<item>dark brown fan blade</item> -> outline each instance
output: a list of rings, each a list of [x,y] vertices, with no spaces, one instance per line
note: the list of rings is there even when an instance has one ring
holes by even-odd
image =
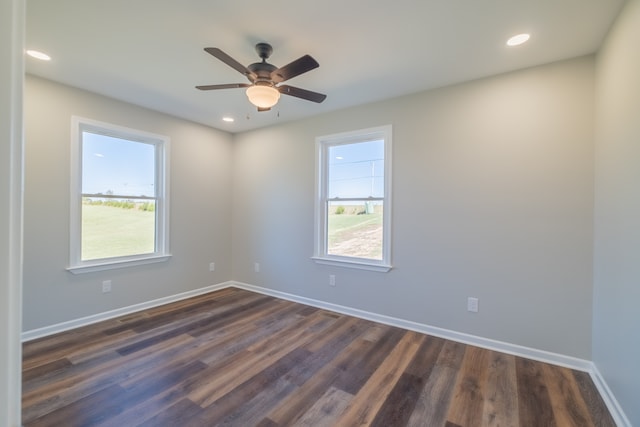
[[[304,56],[278,69],[274,70],[271,74],[271,78],[274,83],[283,82],[320,66],[317,61],[309,55],[304,55]]]
[[[233,68],[242,74],[246,76],[253,82],[257,77],[255,74],[246,67],[240,63],[218,48],[206,47],[204,50],[221,61]]]
[[[228,84],[208,85],[196,86],[197,89],[204,90],[230,89],[231,88],[239,88],[251,86],[250,84],[240,83],[236,83],[232,84]]]
[[[269,111],[272,109],[270,108],[265,108],[257,107],[257,111],[260,112],[264,112]]]
[[[277,88],[280,93],[296,97],[318,103],[322,102],[326,99],[326,95],[319,93],[295,87],[286,85],[282,85]]]

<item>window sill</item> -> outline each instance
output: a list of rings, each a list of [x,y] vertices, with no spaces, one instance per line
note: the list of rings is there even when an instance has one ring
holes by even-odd
[[[122,260],[113,260],[104,262],[90,263],[67,268],[68,271],[74,274],[81,274],[123,268],[155,263],[165,262],[170,259],[172,255],[169,254],[165,255],[160,255],[141,258]]]
[[[312,260],[318,264],[328,265],[347,268],[351,268],[379,272],[387,272],[391,270],[393,266],[385,264],[370,262],[363,260],[340,259],[319,257],[320,256],[312,256]]]

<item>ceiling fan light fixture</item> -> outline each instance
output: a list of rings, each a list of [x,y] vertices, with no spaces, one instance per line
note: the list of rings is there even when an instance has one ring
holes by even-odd
[[[267,83],[263,84],[257,83],[247,88],[246,94],[250,102],[257,107],[263,109],[268,109],[274,106],[278,101],[280,97],[280,92],[274,87]]]

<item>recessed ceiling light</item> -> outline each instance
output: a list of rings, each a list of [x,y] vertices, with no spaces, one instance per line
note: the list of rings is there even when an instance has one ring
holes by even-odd
[[[226,122],[233,122],[235,121],[234,118],[230,117],[223,117],[222,120]]]
[[[37,59],[47,61],[51,60],[51,57],[45,53],[35,50],[27,50],[26,53],[30,56]]]
[[[506,44],[509,46],[517,46],[522,44],[528,41],[530,37],[530,35],[526,33],[522,33],[524,34],[519,34],[509,38]]]

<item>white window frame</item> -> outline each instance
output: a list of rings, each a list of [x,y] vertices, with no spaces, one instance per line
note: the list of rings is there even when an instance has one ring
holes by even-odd
[[[169,137],[76,116],[72,116],[71,131],[70,228],[70,262],[67,270],[75,274],[99,271],[167,261],[171,256],[169,249],[169,162],[170,142]],[[156,204],[155,208],[156,222],[155,249],[154,253],[82,261],[81,256],[81,246],[82,174],[82,135],[85,131],[97,134],[155,145],[155,190]]]
[[[314,253],[312,258],[316,263],[321,264],[382,272],[387,272],[392,268],[391,259],[391,220],[392,196],[391,192],[392,162],[392,125],[383,126],[317,137],[316,142],[316,184]],[[328,227],[327,206],[329,202],[338,199],[328,199],[328,148],[332,146],[364,142],[377,140],[384,140],[384,197],[380,198],[383,202],[383,237],[382,260],[355,257],[339,256],[328,254]]]

